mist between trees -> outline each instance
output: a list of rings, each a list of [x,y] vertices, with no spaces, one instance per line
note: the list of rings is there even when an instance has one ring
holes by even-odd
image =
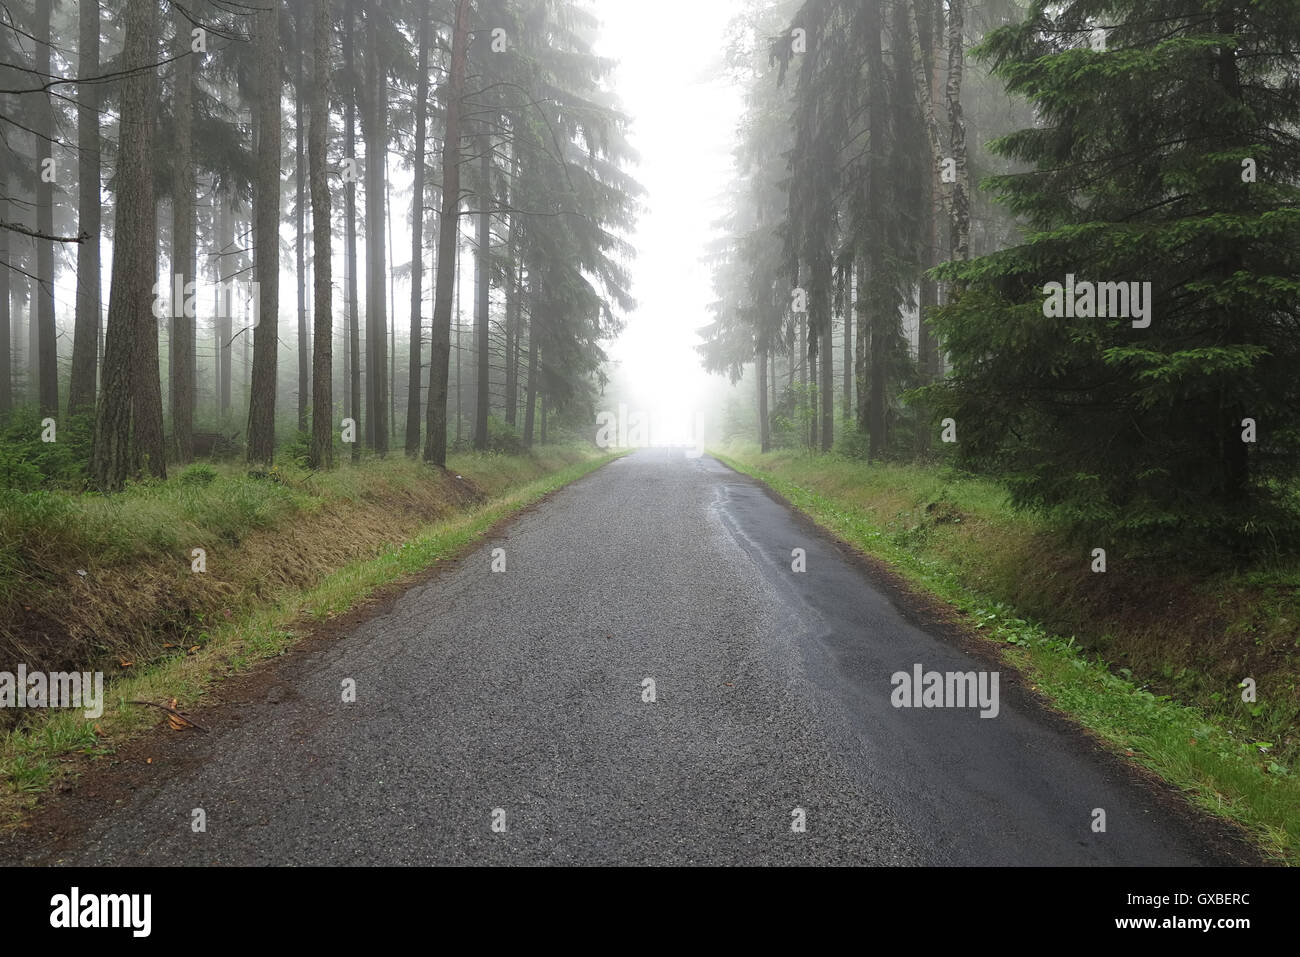
[[[38,0],[33,5],[3,5],[0,33],[0,410],[8,426],[0,463],[8,485],[85,484],[106,492],[217,450],[262,466],[291,453],[316,468],[397,449],[441,467],[451,446],[517,450],[592,421],[604,374],[602,343],[618,333],[631,302],[627,265],[639,186],[627,172],[626,122],[608,82],[612,64],[592,52],[598,23],[589,5],[567,0],[293,0],[281,3]],[[59,454],[29,454],[43,432]]]
[[[982,0],[749,2],[735,22],[723,69],[747,90],[722,236],[711,251],[717,297],[700,351],[709,369],[749,383],[747,401],[731,415],[735,432],[752,434],[764,448],[797,446],[879,460],[935,460],[998,477],[1016,505],[1037,510],[1090,538],[1176,554],[1189,546],[1242,557],[1293,551],[1300,530],[1297,329],[1300,16],[1296,3],[1237,0]]]

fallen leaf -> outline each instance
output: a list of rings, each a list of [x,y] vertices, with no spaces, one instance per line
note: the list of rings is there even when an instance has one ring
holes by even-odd
[[[153,759],[151,757],[146,759],[146,763],[148,764],[152,764]]]
[[[125,668],[132,667],[134,663],[133,661],[129,661],[123,658],[119,657],[119,663],[121,667]]]

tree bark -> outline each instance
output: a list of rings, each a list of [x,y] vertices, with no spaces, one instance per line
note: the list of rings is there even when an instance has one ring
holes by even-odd
[[[313,308],[314,329],[313,346],[311,440],[309,463],[313,469],[333,468],[332,304],[331,198],[326,173],[329,117],[330,53],[330,0],[312,0],[313,52],[308,154],[312,211],[314,303]]]
[[[532,306],[530,312],[528,362],[526,376],[525,419],[523,434],[523,444],[530,449],[533,441],[536,400],[538,385],[537,381],[539,357],[538,324],[540,319],[535,274],[530,271],[530,293],[529,300]]]
[[[100,252],[101,212],[99,88],[97,83],[83,83],[78,88],[78,126],[77,130],[79,195],[78,229],[88,237],[78,245],[76,272],[76,302],[68,414],[94,413],[101,304],[101,275]],[[83,79],[99,74],[100,19],[98,2],[85,2],[79,6],[79,76]]]
[[[963,261],[969,258],[970,209],[969,192],[969,173],[964,121],[960,97],[963,76],[964,52],[963,0],[950,0],[948,26],[949,64],[946,93],[951,133],[951,147],[955,163],[956,179],[952,193],[952,234],[951,238],[952,260]]]
[[[426,103],[428,96],[428,56],[431,26],[427,9],[421,13],[418,61],[418,74],[415,105],[415,134],[413,168],[411,291],[410,338],[408,374],[407,418],[405,432],[405,454],[413,459],[419,456],[420,442],[422,332],[424,191],[426,124]]]
[[[156,269],[156,243],[151,153],[157,79],[150,65],[154,62],[157,14],[155,0],[128,0],[124,14],[125,35],[123,57],[126,68],[139,71],[127,74],[122,83],[117,181],[117,214],[103,370],[104,378],[97,409],[91,456],[91,479],[103,492],[122,489],[132,463],[130,442],[133,399],[133,359],[141,324],[156,324],[151,307]]]
[[[832,263],[827,249],[822,259],[814,264],[816,274],[813,278],[815,284],[821,291],[818,296],[819,327],[818,344],[820,351],[820,384],[821,414],[820,447],[823,452],[829,452],[833,446],[834,428],[834,377],[832,298]]]
[[[859,320],[870,324],[869,369],[868,381],[860,396],[860,418],[864,418],[869,438],[869,458],[874,460],[883,454],[885,443],[884,390],[886,310],[885,306],[883,238],[870,230],[865,242],[867,258],[866,268],[867,280],[864,299],[868,311]],[[866,114],[866,121],[871,142],[867,166],[867,208],[873,216],[879,216],[883,205],[883,166],[881,162],[887,119],[884,91],[889,82],[884,69],[881,34],[882,25],[879,7],[873,3],[865,7],[866,60],[870,85]]]
[[[347,350],[349,373],[345,398],[345,416],[352,418],[355,423],[362,418],[361,409],[359,302],[357,259],[356,183],[354,175],[349,174],[345,179],[345,279],[347,290],[348,341]],[[344,131],[345,139],[345,159],[355,164],[356,96],[356,78],[353,40],[355,16],[353,0],[347,0],[342,46],[347,81]],[[360,457],[360,443],[353,441],[351,448],[351,460],[356,463]]]
[[[395,275],[391,269],[386,269],[388,294],[388,315],[392,320],[392,332],[387,337],[387,352],[389,364],[388,375],[388,432],[389,444],[395,435],[396,397],[396,336]],[[393,217],[391,207],[391,183],[385,160],[384,174],[386,231],[387,235],[386,261],[391,264],[395,264],[393,236]]]
[[[512,214],[510,230],[510,244],[507,266],[508,270],[506,316],[506,346],[504,396],[506,422],[513,427],[517,425],[519,328],[522,292],[522,270],[516,260],[519,254],[518,233],[520,226],[517,216]]]
[[[378,19],[380,6],[377,0],[369,0],[367,7],[367,43],[364,87],[369,108],[361,112],[366,149],[365,177],[367,297],[367,389],[366,434],[370,445],[380,457],[386,455],[388,446],[387,339],[385,289],[384,200],[387,102],[385,76],[381,68]]]
[[[36,284],[37,360],[32,366],[35,377],[41,415],[58,416],[58,393],[54,285],[55,280],[54,243],[50,239],[36,240],[37,259]],[[52,0],[36,0],[35,68],[43,76],[50,76],[52,68],[52,48],[50,44]],[[39,166],[36,188],[36,229],[45,236],[53,236],[53,216],[55,168],[51,165],[48,169]],[[53,105],[50,92],[40,94],[33,126],[37,138],[36,146],[42,161],[53,159]]]
[[[12,410],[13,401],[12,363],[12,325],[10,268],[0,266],[0,416]],[[10,187],[8,162],[0,162],[0,220],[10,221],[9,204]],[[9,263],[11,259],[9,230],[0,229],[0,263]],[[0,95],[0,113],[8,113],[8,95]]]
[[[808,443],[810,452],[819,448],[819,361],[818,343],[815,331],[810,324],[807,331],[808,335],[807,349],[805,355],[807,366],[809,388],[808,393],[808,410],[809,414]]]
[[[227,294],[229,285],[238,270],[234,236],[234,215],[229,199],[218,195],[216,212],[217,226],[216,230],[218,254],[216,270],[218,285],[215,313],[217,369],[217,404],[219,417],[224,417],[230,410],[232,399],[232,371],[233,297]]]
[[[843,320],[842,412],[842,420],[846,423],[852,422],[854,409],[853,400],[853,327],[854,280],[852,262],[845,266],[849,274],[845,283],[846,287],[844,299]]]
[[[193,158],[193,142],[192,138],[194,55],[190,50],[190,23],[178,9],[173,15],[175,34],[173,49],[175,60],[173,112],[175,117],[175,173],[173,187],[172,270],[182,290],[182,302],[173,304],[171,353],[174,373],[170,392],[172,425],[172,452],[177,462],[187,463],[193,460],[193,417],[195,382],[195,318],[187,314],[185,307],[187,285],[197,280],[195,208],[196,179]]]
[[[427,432],[425,460],[441,467],[446,465],[448,363],[450,347],[451,300],[455,247],[458,228],[461,100],[464,92],[468,38],[469,0],[456,0],[450,71],[447,87],[445,133],[442,162],[442,193],[436,285],[430,367],[430,381],[427,405]]]
[[[490,152],[491,144],[489,136],[480,136],[480,211],[478,217],[478,232],[476,304],[476,358],[477,362],[474,449],[481,451],[487,450],[489,405],[489,338],[491,207],[490,185],[491,163]]]
[[[257,106],[258,116],[256,211],[256,271],[259,288],[259,308],[253,343],[253,363],[250,398],[247,455],[249,461],[269,465],[274,458],[278,333],[279,250],[278,234],[280,201],[281,133],[280,72],[282,52],[279,40],[279,4],[258,9],[256,20],[258,61],[260,65]]]
[[[310,341],[306,306],[304,230],[305,193],[304,144],[304,92],[303,58],[305,39],[304,24],[307,0],[296,0],[294,13],[295,39],[294,70],[295,126],[295,181],[296,193],[295,216],[295,252],[298,332],[298,382],[297,427],[300,432],[306,431],[310,388]]]
[[[460,449],[462,440],[464,391],[462,385],[462,368],[464,353],[462,339],[462,307],[460,295],[463,280],[461,254],[461,245],[458,238],[456,253],[456,266],[453,281],[453,293],[455,304],[455,317],[454,326],[455,330],[454,353],[455,379],[455,435],[453,448]]]

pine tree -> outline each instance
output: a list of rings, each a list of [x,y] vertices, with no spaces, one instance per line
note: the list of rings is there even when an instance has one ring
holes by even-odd
[[[91,480],[103,491],[121,490],[131,469],[131,445],[136,359],[142,326],[154,328],[153,379],[157,383],[156,323],[151,307],[156,266],[156,244],[152,162],[150,152],[156,102],[157,79],[153,70],[157,40],[157,14],[155,0],[128,0],[124,15],[125,30],[124,63],[129,72],[122,84],[117,183],[117,214],[101,394],[97,408],[91,456]],[[157,426],[161,433],[161,409],[159,405]]]
[[[1298,526],[1286,500],[1300,464],[1296,330],[1300,287],[1299,90],[1291,80],[1300,65],[1300,9],[1293,4],[1221,0],[1037,0],[1023,23],[991,33],[980,51],[1012,91],[1030,98],[1042,123],[994,142],[995,152],[1033,167],[1028,172],[992,177],[990,187],[1033,231],[1022,244],[942,271],[968,288],[934,320],[953,359],[953,377],[930,393],[958,423],[962,461],[1001,474],[1018,505],[1050,510],[1096,537],[1243,547],[1280,542]]]
[[[77,90],[78,110],[77,136],[79,193],[78,228],[85,237],[77,249],[76,280],[76,303],[69,400],[69,414],[94,413],[101,306],[101,283],[100,244],[101,214],[99,87],[97,83],[83,83]],[[98,2],[86,2],[79,5],[79,77],[86,80],[99,74],[100,20]]]
[[[258,321],[253,333],[253,363],[249,408],[247,457],[250,462],[270,465],[274,457],[278,335],[280,174],[281,162],[281,62],[283,53],[279,37],[279,4],[256,8],[256,39],[259,58],[259,77],[257,106],[257,178],[255,212],[256,271],[259,297]]]
[[[331,196],[326,176],[331,64],[329,0],[310,0],[313,45],[308,158],[312,212],[314,304],[313,363],[311,377],[312,394],[310,466],[317,469],[330,469],[333,465],[333,425],[332,374],[333,352],[331,215]]]

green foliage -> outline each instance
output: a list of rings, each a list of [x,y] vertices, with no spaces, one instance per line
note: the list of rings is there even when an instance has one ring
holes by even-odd
[[[280,456],[301,468],[308,467],[312,439],[310,430],[304,431],[297,431],[280,447]]]
[[[498,416],[490,415],[488,419],[488,451],[514,455],[526,454],[527,450],[524,445],[521,432]]]
[[[937,271],[965,288],[931,320],[952,360],[951,378],[922,392],[938,413],[958,421],[960,460],[1004,479],[1017,505],[1050,513],[1076,529],[1160,549],[1275,549],[1300,542],[1293,490],[1300,475],[1299,368],[1300,192],[1300,89],[1290,80],[1300,68],[1300,6],[1195,0],[1076,0],[1059,5],[1038,0],[1023,23],[992,32],[980,50],[1011,90],[1033,102],[1041,124],[995,141],[993,151],[1032,169],[989,178],[984,185],[1034,230],[1021,245]],[[1045,315],[1046,283],[1065,283],[1069,273],[1080,282],[1150,282],[1150,324],[1134,327],[1131,316],[1066,317]],[[1092,51],[1087,41],[1097,23],[1107,24],[1107,52]],[[1257,442],[1243,442],[1244,419],[1256,422]],[[1257,165],[1257,182],[1243,173],[1247,158]]]
[[[185,469],[178,478],[179,484],[187,486],[205,486],[211,484],[219,476],[214,468],[205,464],[194,464]]]
[[[40,488],[76,488],[82,485],[89,457],[90,437],[90,421],[86,416],[56,419],[53,442],[43,442],[42,416],[35,406],[26,406],[13,410],[0,426],[0,488],[30,491]]]

